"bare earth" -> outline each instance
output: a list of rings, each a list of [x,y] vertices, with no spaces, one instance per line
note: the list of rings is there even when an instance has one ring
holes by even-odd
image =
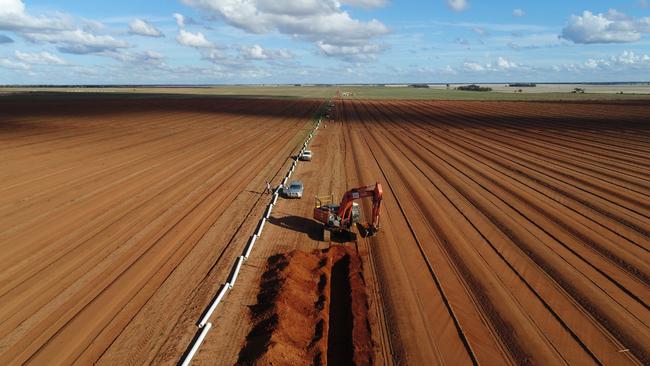
[[[258,319],[250,308],[258,303],[262,274],[268,271],[269,256],[313,252],[341,244],[321,242],[321,226],[311,219],[314,196],[332,193],[339,198],[348,188],[381,182],[385,192],[380,234],[343,244],[359,257],[367,295],[367,314],[372,347],[369,357],[374,364],[580,364],[637,365],[650,364],[650,104],[644,101],[555,103],[537,102],[377,101],[337,101],[335,120],[322,125],[312,142],[313,162],[300,163],[292,178],[305,182],[304,199],[279,201],[236,285],[210,319],[214,326],[196,357],[196,364],[234,364],[245,359],[247,341]],[[310,119],[321,102],[305,100],[172,99],[59,101],[0,101],[0,310],[0,364],[35,363],[176,364],[196,333],[196,321],[218,291],[269,199],[261,193],[265,179],[278,183],[311,126]],[[257,361],[293,362],[279,352]],[[319,315],[304,325],[304,334],[314,335]],[[337,364],[324,343],[320,348],[324,363]],[[317,271],[306,253],[305,257],[303,269]],[[312,363],[316,350],[301,359]]]

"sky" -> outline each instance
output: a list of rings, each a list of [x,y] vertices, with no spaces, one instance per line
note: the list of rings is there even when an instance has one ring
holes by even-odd
[[[570,0],[523,1],[505,0],[124,0],[99,1],[77,0],[0,0],[0,84],[280,84],[303,83],[423,83],[510,82],[587,82],[650,81],[650,0]]]

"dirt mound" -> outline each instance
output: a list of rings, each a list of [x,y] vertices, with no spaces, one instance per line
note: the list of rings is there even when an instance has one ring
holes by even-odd
[[[309,253],[298,251],[274,255],[268,259],[265,272],[261,279],[256,304],[250,307],[250,313],[254,324],[239,355],[238,365],[263,364],[368,365],[372,364],[372,345],[368,315],[368,304],[360,257],[354,249],[342,246],[335,246],[325,250],[319,250]]]

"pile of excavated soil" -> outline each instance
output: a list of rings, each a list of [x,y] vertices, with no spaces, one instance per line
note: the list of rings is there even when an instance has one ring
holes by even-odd
[[[343,246],[334,246],[328,249],[310,252],[294,251],[272,256],[268,259],[265,271],[261,279],[256,304],[250,307],[253,326],[239,355],[238,365],[261,364],[289,364],[342,365],[347,364],[372,365],[372,343],[368,315],[368,303],[362,271],[362,262],[355,249]]]

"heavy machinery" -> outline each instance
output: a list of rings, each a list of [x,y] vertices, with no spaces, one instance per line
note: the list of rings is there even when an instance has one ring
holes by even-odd
[[[366,186],[352,189],[345,193],[339,204],[333,204],[333,196],[319,197],[316,198],[316,203],[313,214],[314,219],[324,224],[323,240],[329,241],[331,232],[350,232],[351,227],[356,223],[363,237],[375,235],[379,229],[380,212],[383,193],[381,184],[377,182],[374,186]],[[355,201],[364,198],[372,198],[372,222],[364,225],[359,223],[361,215],[359,205]]]

